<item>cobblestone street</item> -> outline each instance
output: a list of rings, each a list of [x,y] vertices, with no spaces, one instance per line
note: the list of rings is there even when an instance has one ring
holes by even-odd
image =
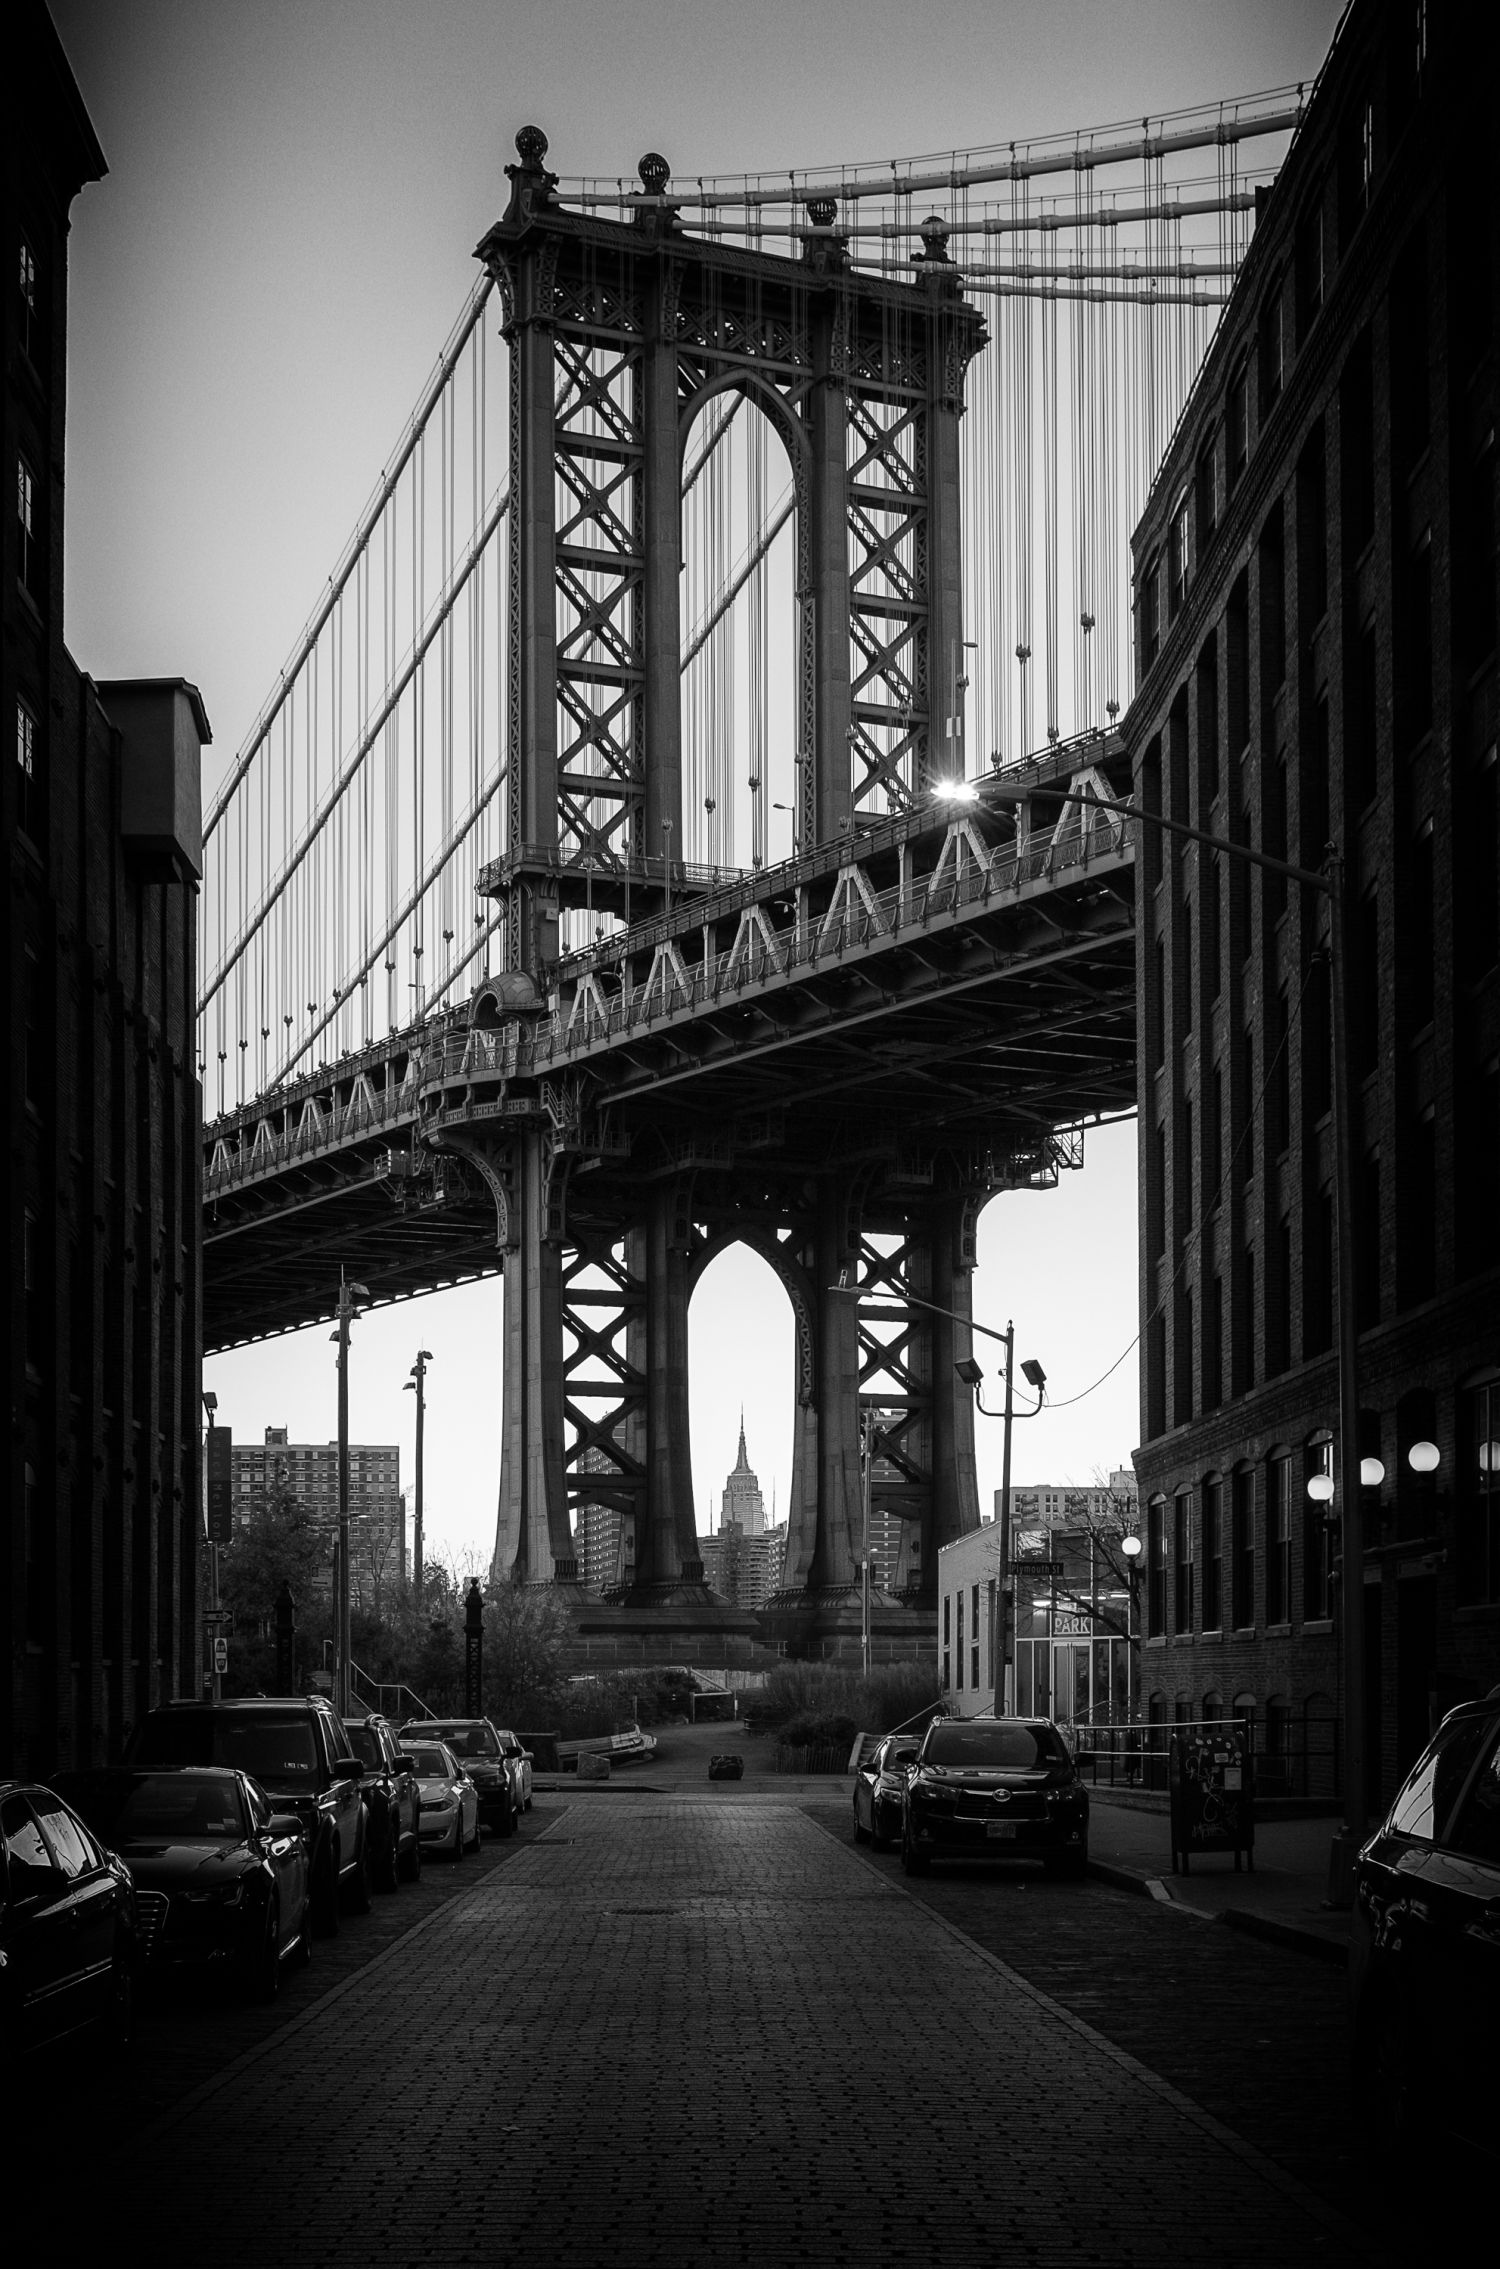
[[[941,2258],[1083,2263],[1320,2263],[1372,2258],[1332,2206],[1076,2012],[1078,1978],[1055,1999],[953,1923],[950,1884],[921,1901],[795,1802],[654,1796],[644,1790],[560,1806],[486,1874],[470,1878],[357,1969],[133,2132],[89,2187],[108,2231],[155,2258],[320,2262],[932,2263]],[[991,1879],[978,1886],[992,1915],[1026,1914],[1033,1952],[1055,1903],[1058,1943],[1079,1958],[1082,1907],[1102,1923],[1101,1976],[1118,1964],[1109,1918],[1135,1904],[1166,1947],[1212,1931],[1103,1888],[1035,1882],[1024,1894]],[[78,2228],[58,2247],[56,2222],[27,2258],[77,2259]]]

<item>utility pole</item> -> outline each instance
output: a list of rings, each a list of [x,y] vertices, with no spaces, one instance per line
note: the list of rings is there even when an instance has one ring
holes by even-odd
[[[872,1411],[867,1410],[862,1414],[861,1437],[862,1521],[863,1527],[861,1578],[861,1642],[863,1675],[868,1678],[871,1668],[871,1595],[870,1562],[871,1488],[874,1420]]]
[[[412,1586],[414,1599],[420,1606],[424,1585],[424,1461],[425,1373],[427,1364],[433,1360],[431,1351],[420,1349],[404,1389],[416,1393],[414,1524]]]
[[[341,1270],[336,1332],[331,1336],[337,1345],[338,1509],[338,1546],[335,1597],[335,1649],[334,1704],[341,1717],[347,1712],[350,1700],[349,1574],[350,1525],[349,1512],[348,1365],[350,1327],[360,1305],[369,1302],[370,1294],[364,1285],[347,1283]]]

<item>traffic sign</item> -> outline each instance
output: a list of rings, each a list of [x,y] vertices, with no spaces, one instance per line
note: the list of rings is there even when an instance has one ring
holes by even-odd
[[[1018,1570],[1034,1577],[1061,1578],[1064,1574],[1064,1563],[1060,1560],[1052,1560],[1024,1558],[1016,1563]]]
[[[227,1641],[222,1637],[215,1637],[213,1644],[213,1667],[215,1674],[223,1674],[228,1669],[228,1650]]]

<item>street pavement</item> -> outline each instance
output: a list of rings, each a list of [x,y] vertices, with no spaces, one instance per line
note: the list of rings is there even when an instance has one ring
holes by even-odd
[[[1320,1966],[1100,1884],[936,1877],[914,1898],[894,1865],[853,1849],[846,1806],[702,1786],[666,1797],[643,1786],[539,1800],[525,1830],[486,1872],[462,1878],[367,1960],[143,2124],[122,2105],[115,2153],[72,2131],[90,2175],[28,2239],[27,2261],[78,2260],[91,2222],[129,2254],[245,2262],[646,2264],[1015,2261],[1031,2264],[1342,2263],[1382,2256],[1339,2212],[1339,2184],[1305,2184],[1281,2151],[1246,2137],[1232,2089],[1186,2086],[1171,2068],[1174,2006],[1187,2076],[1213,2080],[1212,2035],[1262,2024],[1267,1976],[1292,1977],[1285,2015],[1335,1982]],[[1253,1968],[1210,2013],[1197,1965],[1208,1948]],[[1153,2016],[1122,2024],[1111,1990],[1121,1978]]]

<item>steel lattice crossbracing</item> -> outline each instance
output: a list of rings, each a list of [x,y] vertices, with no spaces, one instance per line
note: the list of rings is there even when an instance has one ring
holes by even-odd
[[[1033,184],[1065,164],[1057,149],[949,167],[935,214],[916,215],[934,183],[862,180],[673,191],[665,160],[643,159],[640,189],[560,188],[536,129],[518,135],[509,209],[481,243],[482,282],[304,640],[210,815],[203,1062],[220,1076],[206,1147],[208,1332],[221,1345],[324,1315],[342,1265],[388,1299],[502,1266],[507,1276],[498,1576],[574,1579],[571,1510],[599,1502],[634,1521],[635,1604],[719,1616],[701,1582],[688,1457],[686,1306],[703,1266],[734,1239],[766,1256],[797,1319],[797,1407],[783,1619],[845,1615],[856,1562],[861,1414],[875,1420],[875,1500],[903,1520],[910,1596],[930,1596],[939,1544],[977,1521],[970,1400],[958,1386],[978,1211],[990,1195],[1081,1162],[1080,1124],[1134,1104],[1133,851],[1108,803],[1128,786],[1113,722],[1128,688],[1123,535],[1206,341],[1214,298],[1169,269],[1194,205],[1169,162],[1213,147],[1219,178],[1197,198],[1230,276],[1245,245],[1241,135],[1285,140],[1293,115],[1272,103],[1075,154],[1066,193],[1048,203]],[[1027,252],[1074,229],[1087,247],[1066,296],[1057,260],[974,261],[974,240],[1020,233]],[[989,339],[967,289],[992,292],[999,334]],[[486,352],[486,310],[500,308],[507,357]]]

